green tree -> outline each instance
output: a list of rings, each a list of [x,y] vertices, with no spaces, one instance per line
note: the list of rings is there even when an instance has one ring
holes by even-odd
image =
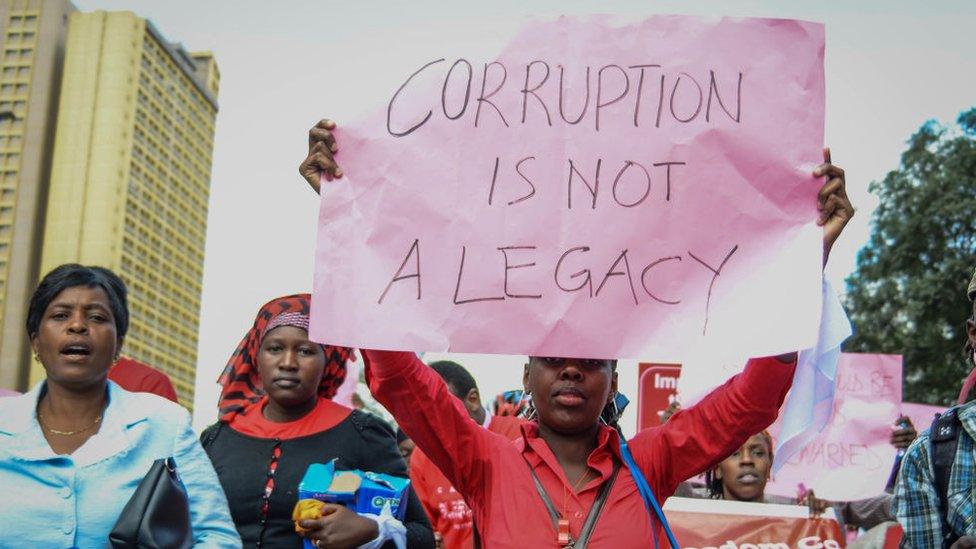
[[[976,107],[960,114],[956,126],[944,127],[932,121],[925,123],[909,140],[898,169],[892,171],[881,181],[872,182],[869,189],[880,197],[880,204],[874,215],[869,243],[859,252],[856,270],[847,280],[847,307],[856,333],[844,346],[847,351],[903,354],[905,359],[905,400],[939,405],[953,402],[969,369],[962,353],[965,338],[965,321],[972,312],[964,293],[976,264]]]

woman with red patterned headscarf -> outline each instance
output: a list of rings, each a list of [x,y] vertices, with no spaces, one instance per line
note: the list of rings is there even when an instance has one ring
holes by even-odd
[[[230,504],[232,516],[245,546],[301,548],[303,544],[292,519],[299,483],[309,465],[337,459],[339,469],[356,469],[407,476],[391,427],[373,416],[346,408],[330,400],[346,376],[346,361],[352,358],[351,349],[313,343],[308,338],[309,294],[299,294],[274,299],[263,306],[219,378],[222,389],[219,405],[220,420],[202,433],[201,440],[216,469]],[[363,517],[342,506],[330,504],[304,535],[318,547],[394,546],[392,539],[405,533],[408,547],[432,547],[433,540],[431,528],[418,501],[411,494],[404,525],[389,517]]]

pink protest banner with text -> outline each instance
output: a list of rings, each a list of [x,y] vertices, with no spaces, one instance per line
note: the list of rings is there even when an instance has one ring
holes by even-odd
[[[813,441],[791,457],[776,474],[773,481],[767,485],[767,492],[789,496],[796,495],[799,483],[814,490],[818,497],[833,500],[850,500],[871,497],[883,492],[894,462],[896,450],[890,443],[892,427],[902,410],[902,357],[898,355],[843,353],[838,363],[833,413],[826,428]],[[776,438],[778,423],[769,430]]]
[[[318,341],[367,348],[576,356],[603,358],[652,356],[669,361],[695,345],[766,355],[812,346],[816,335],[821,303],[821,230],[815,225],[818,181],[810,173],[821,160],[824,112],[823,25],[801,21],[658,16],[636,23],[620,23],[608,16],[529,23],[496,58],[466,58],[446,45],[439,58],[403,60],[393,51],[384,70],[402,72],[403,79],[373,115],[338,128],[338,161],[346,176],[334,183],[323,183],[312,310],[311,336]]]

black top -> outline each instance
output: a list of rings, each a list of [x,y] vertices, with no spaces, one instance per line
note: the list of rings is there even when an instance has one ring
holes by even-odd
[[[398,450],[393,432],[385,422],[361,411],[354,411],[335,427],[316,434],[287,440],[259,438],[241,434],[220,421],[209,427],[201,434],[201,441],[214,466],[227,497],[232,517],[245,547],[296,549],[302,548],[302,539],[295,531],[291,513],[297,501],[298,484],[311,463],[325,463],[337,457],[337,469],[358,469],[407,477],[406,465]],[[410,489],[404,524],[407,530],[407,547],[413,549],[434,548],[434,539],[430,523],[414,491]],[[274,461],[275,448],[280,448],[275,472],[273,489],[268,499],[267,520],[262,512],[270,465]],[[395,547],[391,541],[382,547]]]

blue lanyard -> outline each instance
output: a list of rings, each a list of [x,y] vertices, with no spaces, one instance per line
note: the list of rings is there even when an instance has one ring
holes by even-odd
[[[625,464],[629,470],[637,486],[639,492],[649,513],[653,513],[659,520],[664,530],[669,543],[673,549],[681,549],[662,510],[644,476],[636,465],[625,439],[622,435],[620,438],[621,444],[620,450]],[[658,548],[657,530],[652,523],[652,531],[654,535],[654,547]]]

